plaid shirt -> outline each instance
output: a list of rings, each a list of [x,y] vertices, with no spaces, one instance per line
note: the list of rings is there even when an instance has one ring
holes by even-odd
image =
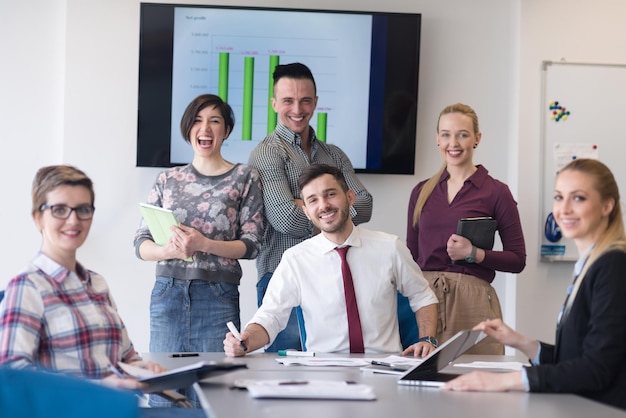
[[[314,130],[310,127],[311,143],[311,159],[302,149],[302,137],[279,123],[275,130],[262,141],[252,152],[248,163],[259,171],[262,183],[266,222],[264,242],[256,262],[259,279],[268,272],[274,272],[284,251],[312,236],[313,226],[307,218],[302,209],[295,204],[294,199],[301,197],[298,185],[298,177],[308,165],[316,163],[328,164],[338,167],[342,172],[349,188],[355,192],[356,199],[351,209],[352,219],[355,225],[370,221],[373,201],[371,196],[357,177],[348,156],[337,146],[321,142],[316,137]]]
[[[90,378],[102,378],[109,374],[107,367],[109,363],[126,362],[140,360],[127,334],[126,329],[119,316],[108,287],[103,277],[76,264],[79,275],[61,266],[42,253],[37,253],[25,271],[10,281],[7,287],[5,297],[0,305],[0,363],[16,368],[39,367]]]

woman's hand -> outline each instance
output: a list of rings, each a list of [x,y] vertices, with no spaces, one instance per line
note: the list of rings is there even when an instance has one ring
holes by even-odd
[[[145,384],[141,383],[137,379],[130,376],[124,377],[122,374],[118,375],[113,373],[103,379],[102,378],[102,383],[107,386],[111,387],[129,389],[136,389],[141,390],[145,388]],[[148,370],[151,372],[157,374],[169,370],[157,363],[149,361],[139,360],[128,363],[130,365]]]
[[[172,233],[167,246],[173,258],[185,259],[191,257],[198,251],[204,251],[203,246],[207,238],[194,228],[181,224],[170,227]]]
[[[481,330],[488,336],[503,344],[517,349],[521,351],[529,358],[534,358],[538,352],[539,343],[537,340],[533,340],[515,331],[504,323],[501,319],[494,319],[481,322],[474,327],[474,330]]]
[[[132,377],[124,378],[119,377],[113,374],[112,374],[102,379],[102,384],[109,387],[118,388],[123,389],[140,390],[144,389],[146,385],[139,382],[139,381]]]
[[[148,370],[156,374],[157,373],[161,373],[167,371],[168,371],[168,369],[157,363],[149,361],[142,360],[138,360],[130,363],[127,363],[135,367],[143,368]]]
[[[447,242],[447,253],[451,260],[456,261],[460,260],[464,260],[466,256],[471,254],[472,248],[472,243],[466,238],[456,234],[452,234]]]
[[[505,373],[495,373],[475,371],[470,373],[461,375],[457,378],[445,383],[442,390],[461,391],[465,391],[502,392],[512,390],[519,390],[524,391],[525,389],[520,371]]]

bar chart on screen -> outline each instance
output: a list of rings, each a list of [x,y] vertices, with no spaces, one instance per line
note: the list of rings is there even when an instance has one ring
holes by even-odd
[[[367,16],[356,16],[348,28],[343,20],[341,25],[330,25],[326,22],[312,22],[309,15],[296,25],[322,25],[333,30],[315,31],[308,38],[305,31],[294,32],[285,30],[284,16],[278,11],[268,12],[265,18],[243,23],[234,28],[226,24],[230,11],[204,13],[200,9],[191,17],[187,11],[175,15],[172,90],[172,121],[179,120],[187,104],[197,95],[207,93],[217,94],[233,108],[236,122],[232,133],[222,147],[224,158],[239,162],[242,155],[246,155],[275,128],[278,118],[272,107],[274,68],[280,64],[302,62],[310,68],[314,75],[319,99],[315,113],[310,122],[320,140],[324,141],[329,137],[346,152],[351,155],[362,153],[363,164],[366,157],[364,150],[351,150],[348,138],[367,137],[366,127],[343,126],[335,121],[352,119],[356,114],[367,120],[369,90],[362,86],[369,86],[370,45],[361,41],[371,32],[371,22]],[[171,155],[172,161],[189,162],[192,151],[183,141],[172,142]],[[172,136],[177,135],[178,125],[172,123]]]

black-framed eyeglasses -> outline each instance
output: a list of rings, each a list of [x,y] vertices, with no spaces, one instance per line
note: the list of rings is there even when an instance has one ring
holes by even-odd
[[[39,210],[43,211],[49,208],[51,214],[54,218],[61,219],[68,219],[72,212],[75,211],[78,219],[83,220],[88,220],[92,219],[95,209],[95,207],[91,205],[82,205],[75,207],[68,207],[70,206],[59,204],[61,205],[42,205]]]

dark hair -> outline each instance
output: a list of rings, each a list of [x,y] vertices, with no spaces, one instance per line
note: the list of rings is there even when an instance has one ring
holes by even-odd
[[[66,165],[53,165],[40,168],[37,172],[32,183],[32,215],[41,210],[41,207],[47,203],[47,194],[60,186],[64,185],[77,186],[82,186],[88,189],[90,193],[92,207],[95,202],[95,194],[92,181],[84,172],[72,166]]]
[[[312,164],[306,167],[299,177],[298,184],[301,191],[309,183],[315,179],[325,174],[331,174],[339,184],[344,192],[348,192],[349,188],[341,170],[337,167],[325,164]]]
[[[306,79],[311,80],[314,86],[314,91],[316,95],[316,84],[313,76],[309,68],[305,65],[301,63],[296,62],[296,63],[285,64],[276,66],[273,75],[274,87],[281,78],[302,79]]]
[[[219,96],[211,94],[204,94],[195,98],[186,108],[181,119],[180,126],[181,133],[185,141],[190,143],[190,139],[189,137],[192,126],[199,112],[208,107],[215,107],[220,113],[224,120],[227,131],[226,139],[233,129],[235,121],[235,119],[233,111],[229,104],[223,101]]]

